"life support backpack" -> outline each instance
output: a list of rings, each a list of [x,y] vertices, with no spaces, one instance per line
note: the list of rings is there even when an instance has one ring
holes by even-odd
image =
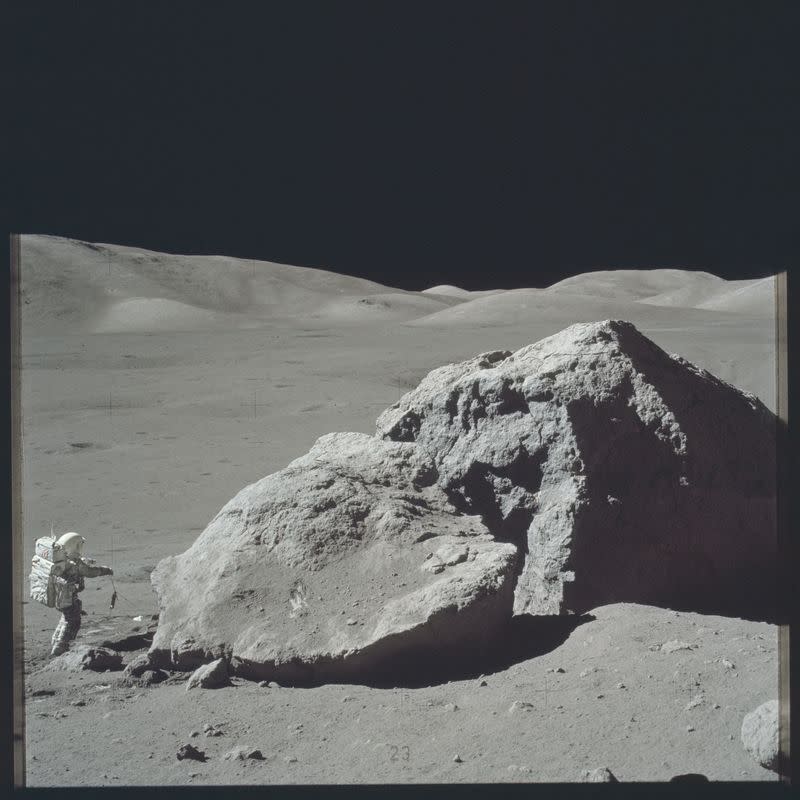
[[[65,554],[52,535],[38,538],[35,544],[35,554],[32,559],[32,569],[30,575],[30,598],[51,608],[64,609],[72,605],[75,591],[75,584],[63,577],[66,560]]]

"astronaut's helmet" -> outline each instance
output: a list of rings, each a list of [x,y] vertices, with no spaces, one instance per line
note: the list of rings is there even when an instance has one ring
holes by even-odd
[[[82,550],[85,539],[76,532],[68,532],[60,536],[56,543],[62,548],[67,557],[80,557],[82,554]]]

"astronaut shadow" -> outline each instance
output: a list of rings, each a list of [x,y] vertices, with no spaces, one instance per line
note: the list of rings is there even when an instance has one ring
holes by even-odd
[[[496,635],[476,646],[444,649],[432,652],[428,649],[415,652],[413,648],[404,657],[401,663],[392,658],[356,682],[375,688],[420,688],[436,686],[455,681],[473,680],[506,670],[515,665],[546,654],[560,647],[579,626],[596,619],[589,613],[580,615],[554,616],[538,616],[522,615],[513,617],[496,631]]]

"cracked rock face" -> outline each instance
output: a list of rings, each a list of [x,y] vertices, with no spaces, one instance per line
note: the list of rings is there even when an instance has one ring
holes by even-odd
[[[766,601],[775,583],[775,418],[759,401],[676,356],[668,355],[626,322],[579,324],[516,352],[493,352],[435,370],[377,419],[377,436],[342,432],[321,437],[307,454],[236,494],[185,553],[161,561],[151,578],[160,600],[160,620],[149,655],[153,665],[190,669],[222,657],[233,674],[287,684],[361,680],[405,664],[467,656],[493,647],[513,614],[556,615],[582,612],[606,603],[633,602],[745,616],[754,598]]]
[[[354,678],[366,671],[377,671],[414,651],[480,645],[511,612],[517,551],[513,545],[495,541],[477,516],[457,512],[439,486],[431,460],[416,445],[384,441],[364,434],[344,433],[322,436],[309,452],[283,469],[242,490],[218,514],[186,553],[162,561],[151,576],[161,602],[160,622],[150,653],[155,662],[187,669],[219,657],[229,660],[234,674],[290,682]]]
[[[668,355],[627,322],[610,321],[575,325],[514,353],[494,352],[435,370],[377,419],[377,433],[386,440],[415,443],[435,462],[438,483],[460,510],[479,515],[496,539],[517,543],[522,552],[514,606],[515,613],[556,614],[584,611],[605,603],[628,601],[712,610],[732,610],[745,582],[749,590],[768,594],[773,583],[776,554],[775,503],[775,418],[761,402],[679,357]]]

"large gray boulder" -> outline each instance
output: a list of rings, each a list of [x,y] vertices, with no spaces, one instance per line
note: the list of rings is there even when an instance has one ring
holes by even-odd
[[[154,665],[188,670],[222,657],[233,674],[287,684],[330,680],[361,681],[396,668],[468,657],[495,647],[513,613],[543,615],[579,613],[608,602],[636,602],[745,616],[759,613],[753,601],[768,603],[775,577],[775,418],[759,401],[676,356],[669,356],[627,322],[608,321],[574,326],[515,353],[495,352],[437,369],[378,418],[376,436],[354,433],[329,434],[282,470],[243,489],[220,511],[187,552],[161,561],[151,576],[160,601],[159,625],[149,654]]]
[[[517,547],[494,540],[478,517],[457,511],[437,484],[434,467],[422,449],[412,444],[383,441],[365,434],[345,433],[322,436],[308,454],[241,491],[217,515],[187,552],[161,561],[151,576],[161,602],[159,624],[150,653],[154,663],[188,669],[218,658],[227,659],[233,674],[288,683],[354,679],[395,667],[399,659],[412,659],[415,652],[427,654],[479,647],[490,638],[499,624],[511,616]]]
[[[761,402],[677,356],[668,355],[628,322],[607,321],[576,325],[513,353],[495,352],[437,369],[378,418],[376,432],[386,440],[415,443],[434,461],[439,485],[462,512],[480,515],[495,538],[519,545],[524,560],[515,593],[515,613],[550,614],[581,612],[609,602],[638,602],[744,615],[763,611],[741,607],[746,595],[770,609],[776,557],[775,492],[775,417]]]

